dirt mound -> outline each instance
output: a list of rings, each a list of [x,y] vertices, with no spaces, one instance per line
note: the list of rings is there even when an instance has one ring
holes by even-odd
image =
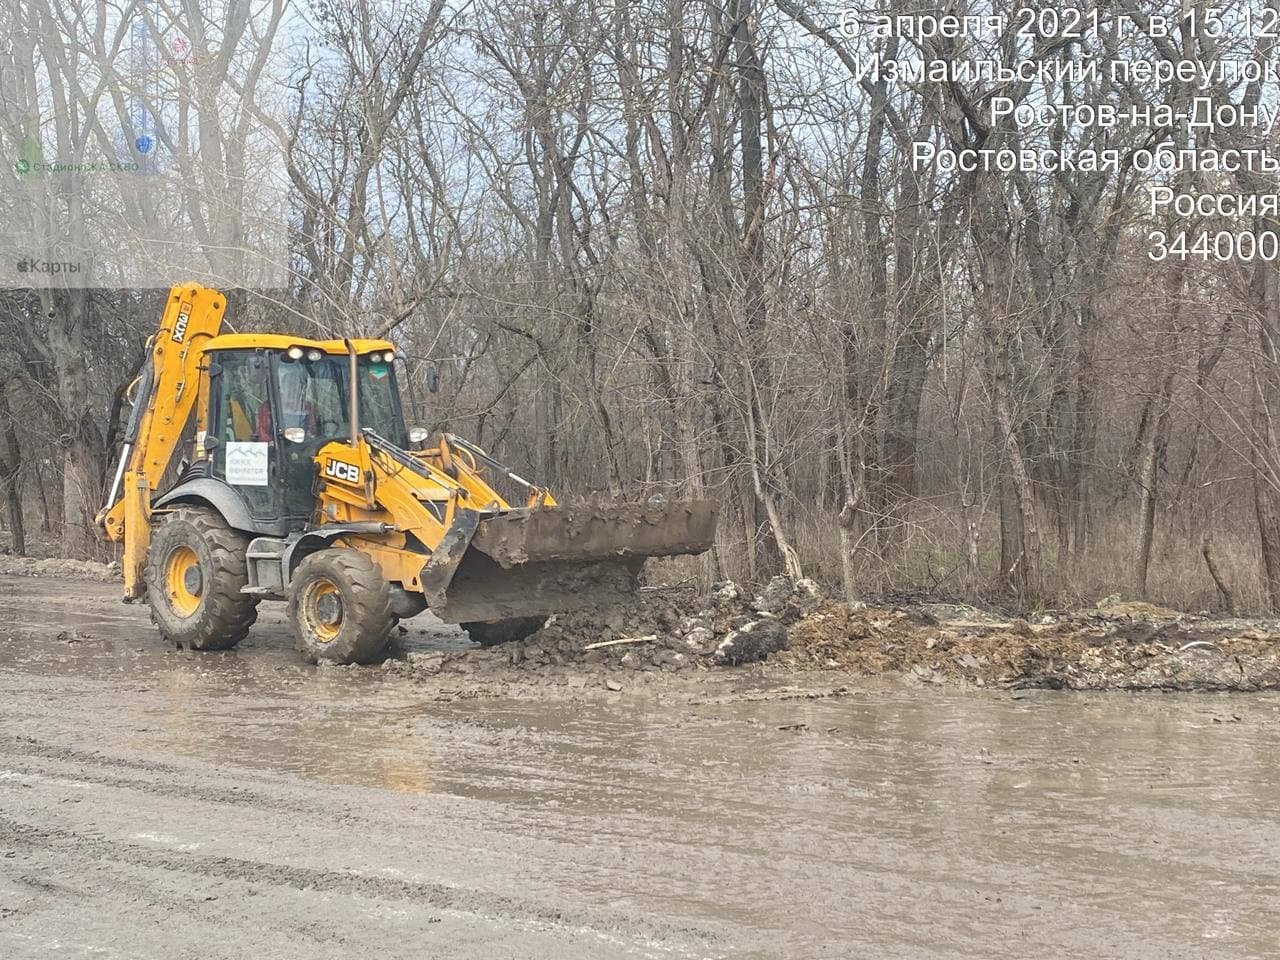
[[[690,589],[646,589],[626,608],[606,608],[557,616],[525,641],[484,649],[409,655],[404,661],[388,663],[387,669],[412,675],[502,673],[580,678],[598,675],[615,690],[614,674],[680,673],[760,663],[769,675],[822,670],[905,677],[911,683],[967,682],[982,686],[1100,689],[1241,690],[1280,689],[1280,626],[1271,622],[1195,618],[1149,604],[1113,602],[1099,608],[1043,614],[1034,622],[961,604],[924,601],[886,608],[826,601],[815,583],[777,577],[755,595],[728,581],[701,597]]]
[[[388,670],[412,673],[473,672],[498,666],[545,673],[571,666],[587,672],[637,671],[670,673],[763,661],[787,647],[789,628],[823,603],[821,591],[813,581],[776,578],[755,596],[731,582],[718,583],[709,595],[699,596],[690,588],[645,589],[627,606],[580,611],[551,617],[544,627],[525,640],[495,647],[450,653],[410,654],[402,665],[388,664]]]
[[[1035,625],[1024,620],[962,617],[939,621],[934,614],[911,610],[856,609],[832,602],[791,628],[789,649],[773,661],[794,668],[843,669],[869,674],[902,673],[923,681],[968,680],[980,685],[1085,689],[1209,689],[1255,690],[1280,687],[1280,635],[1272,625],[1245,626],[1202,620],[1146,604],[1125,604],[1097,610],[1048,615]]]
[[[99,562],[57,558],[37,559],[0,554],[0,575],[43,577],[89,580],[99,582],[111,582],[120,578],[120,569],[118,563],[104,564]]]
[[[1113,600],[1109,598],[1095,607],[1107,619],[1118,619],[1125,618],[1139,620],[1176,620],[1185,616],[1178,611],[1161,607],[1146,602]]]

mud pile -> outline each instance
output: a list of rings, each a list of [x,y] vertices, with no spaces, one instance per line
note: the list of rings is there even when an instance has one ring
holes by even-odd
[[[728,581],[717,585],[709,595],[700,596],[690,588],[643,589],[628,606],[579,611],[550,618],[546,625],[525,640],[488,648],[447,653],[409,654],[404,662],[387,664],[388,671],[415,673],[469,673],[497,666],[544,673],[571,666],[589,672],[637,671],[671,673],[762,661],[786,648],[789,629],[823,604],[822,593],[815,582],[777,577],[757,596]]]
[[[385,666],[391,671],[411,675],[506,673],[560,677],[601,675],[609,686],[628,674],[690,673],[753,663],[764,676],[820,670],[903,678],[912,683],[957,682],[1013,688],[1223,690],[1280,689],[1280,625],[1272,621],[1196,617],[1142,603],[1114,604],[1100,608],[1043,613],[1030,621],[961,604],[928,602],[919,598],[882,606],[852,605],[825,599],[815,582],[777,577],[757,595],[728,581],[702,597],[689,588],[647,588],[628,606],[556,616],[526,640],[485,649],[410,654]]]
[[[1274,622],[1197,618],[1147,604],[1128,603],[1098,609],[1044,614],[1034,624],[1022,619],[1007,619],[972,608],[932,604],[889,610],[826,604],[790,630],[789,648],[774,661],[794,669],[840,669],[866,674],[904,674],[924,683],[960,680],[1016,688],[1218,690],[1280,689],[1280,635]]]
[[[119,563],[104,564],[99,562],[57,558],[38,559],[0,554],[0,575],[43,577],[86,580],[100,582],[113,582],[121,576]]]

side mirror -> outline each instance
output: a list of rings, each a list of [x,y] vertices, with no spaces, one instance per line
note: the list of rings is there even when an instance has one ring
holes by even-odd
[[[438,392],[440,383],[440,376],[438,367],[433,363],[429,363],[426,368],[424,376],[426,387],[429,392],[434,393]]]
[[[430,431],[422,427],[414,427],[409,429],[408,434],[409,440],[411,444],[420,444],[426,442],[430,435]]]

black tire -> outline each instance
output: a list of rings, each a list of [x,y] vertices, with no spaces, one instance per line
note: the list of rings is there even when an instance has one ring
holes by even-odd
[[[144,575],[152,617],[163,636],[178,647],[204,651],[228,650],[236,646],[246,635],[257,617],[256,598],[239,592],[248,582],[246,553],[249,538],[229,527],[223,517],[213,508],[182,505],[169,514],[156,530],[149,547]],[[181,591],[170,589],[169,574],[185,562],[190,574]]]
[[[546,617],[526,617],[501,620],[465,622],[460,625],[468,634],[471,640],[483,647],[489,647],[501,644],[525,639],[541,628],[546,622]]]
[[[308,662],[315,663],[321,660],[342,664],[378,662],[385,658],[391,631],[397,620],[392,612],[390,588],[376,562],[357,549],[331,548],[311,554],[300,563],[291,579],[288,613],[297,648]]]

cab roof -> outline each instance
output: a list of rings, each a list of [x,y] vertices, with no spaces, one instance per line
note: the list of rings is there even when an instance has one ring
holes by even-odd
[[[281,334],[245,333],[241,334],[225,334],[214,337],[207,341],[203,348],[206,352],[213,350],[229,350],[260,349],[285,351],[294,346],[307,350],[319,350],[326,354],[346,356],[348,351],[344,340],[316,340]],[[395,345],[389,341],[378,339],[352,339],[357,355],[396,349]]]

